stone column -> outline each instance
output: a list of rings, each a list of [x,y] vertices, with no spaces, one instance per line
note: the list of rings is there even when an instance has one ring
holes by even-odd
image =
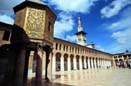
[[[112,60],[110,60],[110,67],[112,67]]]
[[[98,69],[99,67],[99,58],[96,59],[97,67]]]
[[[97,67],[96,62],[96,58],[94,58],[94,66],[95,70]]]
[[[76,56],[74,56],[73,61],[73,66],[74,70],[77,70],[77,65]]]
[[[16,71],[15,69],[16,72],[15,81],[14,85],[15,83],[15,86],[23,86],[24,72],[25,62],[25,58],[26,50],[27,49],[23,48],[17,51],[16,52],[17,55],[16,60],[17,58],[16,63]],[[7,81],[7,83],[8,83],[8,82]]]
[[[52,60],[52,74],[54,75],[56,71],[56,60],[55,53],[53,53]]]
[[[64,71],[64,55],[62,54],[60,58],[60,70],[63,71]]]
[[[42,74],[44,77],[45,78],[46,65],[46,53],[47,52],[43,51],[43,55],[42,62],[42,67],[43,71],[42,69]]]
[[[52,57],[53,57],[53,53],[52,53],[52,50],[50,51],[50,53],[49,53],[49,57],[48,57],[48,68],[47,68],[47,76],[48,76],[46,81],[49,81],[52,80],[52,60],[53,58]],[[45,79],[46,79],[46,75],[45,75]],[[46,73],[45,73],[46,74]]]
[[[104,60],[102,58],[102,68],[104,68]]]
[[[106,65],[107,63],[106,67],[109,67],[109,63],[107,59],[106,61]]]
[[[36,65],[37,63],[36,70],[36,86],[40,85],[41,86],[42,84],[42,56],[43,54],[41,48],[39,51],[39,48],[37,52],[36,50],[35,53],[37,57],[36,60],[37,58],[37,62]]]
[[[101,57],[99,60],[99,65],[101,69]]]
[[[106,66],[106,62],[104,58],[103,60],[103,66],[105,69]]]
[[[105,60],[103,58],[102,62],[103,60],[103,68],[105,68]]]
[[[107,60],[105,58],[105,68],[107,68]]]
[[[108,66],[111,67],[110,62],[110,60],[108,60]]]
[[[43,48],[45,52],[45,81],[49,81],[49,78],[51,78],[50,76],[48,79],[48,75],[52,76],[51,75],[51,64],[50,60],[51,58],[50,57],[52,50],[51,46],[46,45],[44,46],[43,47]]]
[[[99,68],[101,68],[101,58],[99,58]]]
[[[100,67],[100,60],[101,59],[97,58],[97,63],[99,69]]]
[[[71,71],[71,58],[68,56],[67,62],[68,66],[68,71]]]
[[[79,67],[81,71],[83,68],[82,61],[82,57],[79,57]]]
[[[90,58],[88,56],[88,69],[92,68],[90,66]]]
[[[23,78],[24,82],[24,86],[28,85],[27,84],[28,76],[28,70],[29,62],[30,50],[26,50],[26,54],[25,58],[26,56],[25,61],[24,74],[24,80]]]
[[[124,67],[127,67],[126,61],[124,60],[124,56],[122,56],[122,59],[124,63]],[[128,59],[128,56],[127,57]]]
[[[101,57],[101,68],[103,68],[103,59]]]
[[[93,58],[91,58],[91,65],[92,69],[94,69],[94,65]]]
[[[88,57],[86,57],[86,69],[88,69]]]
[[[108,60],[106,61],[108,68],[109,66],[109,61]]]
[[[105,60],[105,68],[107,68],[107,64],[108,66],[107,61],[107,60]]]
[[[99,58],[99,68],[101,68],[101,58]]]
[[[84,68],[87,69],[86,57],[84,57]]]

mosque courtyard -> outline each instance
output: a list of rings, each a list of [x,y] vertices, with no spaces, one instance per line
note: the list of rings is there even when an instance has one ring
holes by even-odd
[[[63,72],[55,73],[57,74],[52,77],[52,81],[50,82],[43,82],[42,86],[131,86],[131,81],[130,83],[131,77],[131,70],[129,69],[125,69],[119,68],[121,69],[99,69],[89,70],[75,71],[67,72]]]

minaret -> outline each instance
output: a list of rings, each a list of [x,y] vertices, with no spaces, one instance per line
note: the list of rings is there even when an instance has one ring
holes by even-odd
[[[83,28],[81,22],[80,17],[78,17],[78,32],[76,34],[77,40],[77,44],[84,46],[87,46],[86,39],[86,34],[83,30]]]

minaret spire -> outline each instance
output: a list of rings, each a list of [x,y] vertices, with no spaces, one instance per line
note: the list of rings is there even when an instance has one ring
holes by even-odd
[[[80,16],[78,16],[78,32],[84,31],[83,30],[83,28],[81,22]]]
[[[86,39],[86,32],[83,31],[83,28],[81,22],[80,16],[78,16],[78,32],[76,33],[76,37],[77,41],[76,39],[77,43],[78,44],[79,44],[83,46],[87,46]]]

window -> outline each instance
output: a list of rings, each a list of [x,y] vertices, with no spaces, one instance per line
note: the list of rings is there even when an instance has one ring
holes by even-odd
[[[56,51],[58,48],[58,44],[56,42]]]
[[[65,46],[64,44],[63,49],[65,52]]]
[[[3,36],[3,40],[9,41],[7,40],[9,40],[10,32],[9,31],[5,31]]]
[[[50,21],[48,24],[48,31],[50,31],[51,25]]]
[[[68,44],[66,47],[66,51],[68,52]]]
[[[80,37],[78,40],[79,41],[81,41]]]
[[[61,50],[61,44],[59,44],[59,50]]]

